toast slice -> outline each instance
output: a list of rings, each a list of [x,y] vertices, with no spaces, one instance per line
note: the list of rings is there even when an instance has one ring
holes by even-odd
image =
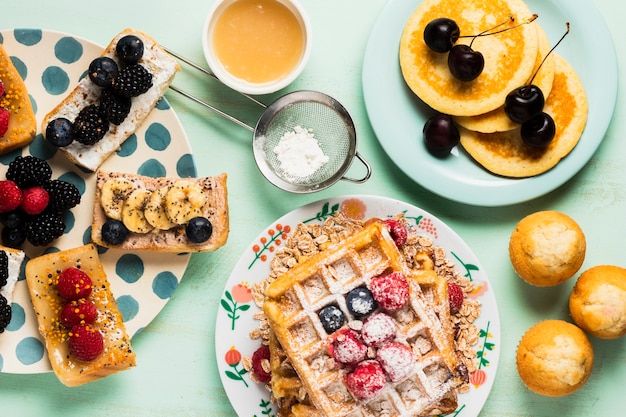
[[[127,250],[141,250],[176,253],[185,252],[201,252],[214,251],[226,243],[229,232],[229,217],[227,179],[226,173],[211,177],[195,178],[155,178],[134,174],[99,170],[97,174],[92,227],[92,242],[102,246]],[[189,238],[186,232],[187,220],[183,217],[171,222],[164,211],[156,220],[147,216],[154,223],[144,222],[146,210],[162,209],[166,210],[166,206],[149,208],[138,204],[131,210],[123,209],[124,205],[128,205],[128,195],[122,196],[121,186],[115,185],[111,188],[111,182],[119,179],[131,184],[130,191],[141,190],[148,197],[177,187],[177,184],[191,184],[189,188],[194,188],[200,195],[202,202],[196,209],[194,217],[202,217],[210,221],[212,232],[207,240],[196,243]],[[103,225],[112,219],[122,221],[129,229],[126,239],[119,244],[110,244],[103,236]],[[180,190],[180,198],[168,203],[179,206],[180,215],[184,217],[193,205],[186,205],[189,196],[185,190]],[[165,194],[161,194],[162,202],[165,205]],[[112,211],[118,211],[119,217],[115,215]],[[164,227],[156,223],[165,223]],[[131,216],[130,221],[126,215]]]
[[[135,366],[136,355],[131,345],[130,337],[126,332],[125,326],[105,272],[99,258],[96,246],[92,244],[40,256],[29,260],[26,265],[26,278],[31,299],[38,322],[38,329],[44,340],[50,362],[53,370],[60,381],[67,386],[78,386]],[[104,341],[104,350],[94,361],[82,361],[74,358],[69,349],[69,330],[62,326],[58,319],[59,312],[65,302],[59,295],[56,286],[59,274],[68,267],[76,267],[87,273],[93,282],[93,289],[89,298],[96,306],[98,313],[94,326],[102,334]]]
[[[163,95],[180,69],[180,65],[151,37],[144,32],[129,28],[116,35],[101,55],[109,57],[116,61],[121,68],[122,64],[116,56],[115,50],[118,40],[127,35],[133,35],[138,37],[144,42],[144,53],[138,63],[146,68],[153,76],[152,85],[147,92],[132,98],[130,112],[123,122],[118,125],[110,123],[108,131],[101,140],[92,145],[85,145],[75,141],[67,146],[58,149],[73,162],[89,171],[94,171],[112,154],[119,149],[120,145],[137,130]],[[81,110],[87,106],[99,103],[102,88],[94,84],[89,77],[84,77],[72,91],[52,110],[45,116],[42,122],[42,130],[44,136],[49,122],[60,117],[74,121]]]
[[[6,132],[0,136],[0,155],[5,154],[31,143],[35,136],[37,127],[35,116],[27,89],[21,77],[3,46],[0,43],[0,80],[4,87],[4,94],[0,94],[0,107],[6,109],[9,115],[8,126]]]
[[[25,253],[23,251],[6,247],[0,245],[0,333],[3,333],[6,327],[10,323],[11,317],[11,307],[15,285],[19,277],[21,265],[25,257]],[[4,306],[8,306],[8,316],[4,317]]]

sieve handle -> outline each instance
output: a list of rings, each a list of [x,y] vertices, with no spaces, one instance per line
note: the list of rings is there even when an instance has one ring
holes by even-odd
[[[347,181],[355,183],[363,183],[367,181],[371,176],[371,172],[372,172],[370,164],[357,152],[356,151],[355,155],[361,162],[366,168],[367,171],[365,176],[363,178],[359,179],[352,178],[344,176],[340,179]]]

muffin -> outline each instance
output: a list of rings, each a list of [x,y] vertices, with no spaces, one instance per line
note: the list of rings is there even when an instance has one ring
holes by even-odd
[[[569,306],[571,317],[579,327],[589,334],[602,339],[614,339],[626,335],[626,269],[621,267],[609,265],[598,265],[583,272],[578,279],[570,295]]]
[[[581,267],[585,257],[586,249],[586,241],[583,231],[573,219],[562,213],[555,211],[540,211],[527,216],[519,222],[510,237],[509,248],[510,260],[515,271],[523,280],[532,285],[544,287],[557,285],[572,277]]]
[[[560,320],[545,320],[531,327],[524,335],[518,345],[516,357],[517,370],[524,384],[532,391],[538,394],[552,397],[568,395],[582,387],[587,381],[592,369],[594,357],[592,345],[584,332],[573,324]]]

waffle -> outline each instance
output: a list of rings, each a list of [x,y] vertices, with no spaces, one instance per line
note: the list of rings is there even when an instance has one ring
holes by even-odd
[[[430,307],[426,296],[441,301],[443,287],[434,273],[409,271],[404,265],[401,255],[381,222],[373,222],[359,232],[340,243],[330,247],[291,269],[267,287],[264,310],[276,339],[297,375],[283,369],[273,376],[272,389],[275,396],[282,396],[283,404],[293,402],[292,410],[298,410],[298,405],[312,410],[307,401],[324,416],[355,416],[429,415],[454,411],[457,405],[456,380],[455,376],[457,363],[450,332],[439,317],[445,310]],[[325,305],[336,304],[342,309],[349,323],[355,320],[345,306],[345,296],[351,289],[367,285],[373,277],[398,270],[407,276],[410,289],[410,302],[399,311],[390,314],[396,321],[398,333],[395,340],[412,347],[416,358],[411,374],[403,379],[393,383],[388,380],[383,389],[367,400],[359,399],[350,392],[343,379],[351,369],[335,365],[327,350],[328,336],[316,314]],[[274,344],[273,371],[282,362]],[[425,295],[420,286],[420,282],[429,289]],[[281,378],[281,373],[289,375],[285,380]]]

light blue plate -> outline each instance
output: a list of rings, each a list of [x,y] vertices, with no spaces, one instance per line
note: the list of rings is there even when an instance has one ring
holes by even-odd
[[[571,23],[571,32],[556,49],[576,70],[586,90],[589,106],[588,121],[582,137],[572,152],[550,171],[534,177],[519,179],[504,178],[491,174],[478,165],[461,149],[455,149],[450,157],[442,160],[432,157],[423,146],[422,128],[431,111],[407,88],[401,73],[398,56],[399,41],[406,22],[421,0],[390,0],[373,27],[364,56],[362,80],[367,113],[380,143],[388,155],[406,175],[431,192],[458,202],[480,206],[501,206],[524,202],[551,192],[573,177],[587,163],[603,140],[615,107],[618,81],[617,60],[612,39],[603,18],[591,0],[527,0],[526,4],[537,15],[553,46],[565,31],[567,21]]]
[[[25,83],[39,123],[49,111],[61,101],[85,74],[91,60],[102,53],[102,47],[73,35],[38,29],[0,30],[0,40]],[[182,278],[189,260],[189,254],[160,254],[148,252],[128,252],[100,248],[100,257],[129,334],[134,336],[150,323],[165,305]],[[135,173],[150,176],[187,177],[197,175],[187,137],[177,116],[166,100],[162,99],[137,131],[101,167],[105,170]],[[66,214],[66,233],[46,248],[24,245],[27,260],[42,253],[68,249],[89,243],[95,191],[95,174],[83,172],[43,139],[39,125],[35,141],[28,146],[0,157],[0,179],[4,179],[9,163],[19,155],[32,155],[48,161],[53,171],[52,178],[63,179],[76,185],[81,193],[81,203]],[[22,265],[22,271],[16,286],[12,307],[13,317],[5,332],[0,335],[0,372],[30,374],[51,371],[42,340],[37,329],[37,322],[29,296]]]

